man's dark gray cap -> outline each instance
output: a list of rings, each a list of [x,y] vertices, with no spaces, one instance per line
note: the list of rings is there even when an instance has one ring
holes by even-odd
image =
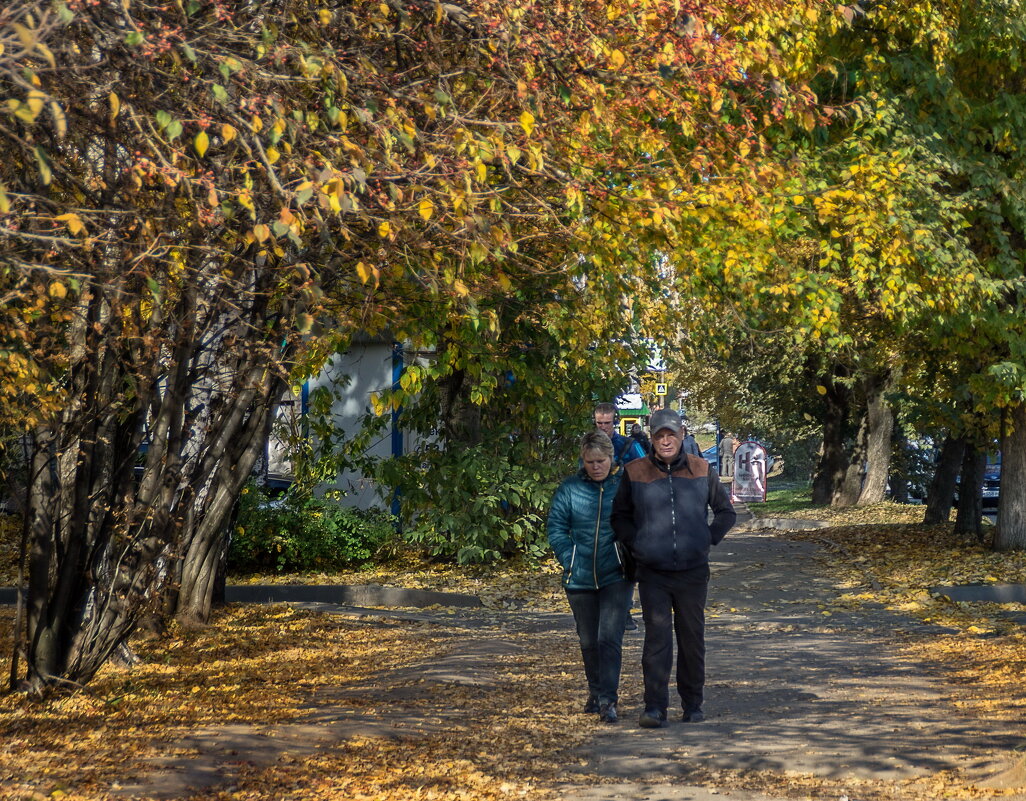
[[[675,411],[671,409],[660,409],[653,413],[649,419],[649,425],[652,436],[662,429],[669,429],[676,433],[680,433],[683,428],[683,424],[680,415]]]

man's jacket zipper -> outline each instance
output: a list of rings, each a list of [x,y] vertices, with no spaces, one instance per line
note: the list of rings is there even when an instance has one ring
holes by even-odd
[[[673,562],[675,570],[678,562],[677,555],[677,532],[676,509],[674,494],[674,487],[672,478],[672,466],[667,464],[667,473],[669,485],[672,535],[673,545]]]

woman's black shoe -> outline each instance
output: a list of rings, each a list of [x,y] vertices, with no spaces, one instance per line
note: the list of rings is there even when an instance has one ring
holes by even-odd
[[[618,718],[615,704],[609,703],[607,704],[602,704],[599,710],[599,720],[606,723],[616,723]]]

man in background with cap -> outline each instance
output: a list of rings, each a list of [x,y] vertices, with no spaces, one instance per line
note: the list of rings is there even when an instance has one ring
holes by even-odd
[[[704,458],[686,453],[682,448],[686,430],[677,411],[660,409],[649,418],[653,453],[645,459],[636,459],[625,466],[625,472],[613,504],[611,520],[617,539],[633,553],[645,629],[642,663],[644,682],[644,709],[638,723],[647,729],[666,726],[674,640],[677,644],[677,686],[683,708],[683,722],[699,722],[706,719],[702,710],[705,668],[704,613],[710,572],[708,561],[710,547],[720,542],[737,518],[717,473]],[[710,507],[715,515],[711,524],[707,521]]]

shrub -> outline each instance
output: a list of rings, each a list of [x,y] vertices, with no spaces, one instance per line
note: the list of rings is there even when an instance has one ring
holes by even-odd
[[[559,465],[521,465],[476,445],[451,453],[435,450],[424,451],[387,462],[379,475],[385,485],[401,487],[401,508],[406,540],[429,551],[432,556],[454,559],[462,564],[492,561],[518,553],[534,558],[542,557],[547,551],[545,523],[549,501],[562,472]]]
[[[376,510],[360,510],[341,505],[334,498],[302,497],[288,492],[274,500],[253,484],[243,490],[229,552],[229,569],[245,572],[275,571],[280,572],[296,572],[337,569],[359,565],[370,561],[385,542],[395,534],[392,516]]]

